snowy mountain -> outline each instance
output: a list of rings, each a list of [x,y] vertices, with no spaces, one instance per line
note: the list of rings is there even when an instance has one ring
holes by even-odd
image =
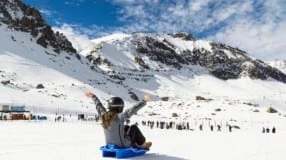
[[[82,112],[90,110],[89,108],[90,102],[84,103],[83,99],[85,99],[84,92],[92,90],[101,95],[106,95],[112,88],[118,86],[112,83],[108,85],[109,89],[103,90],[106,84],[107,78],[99,68],[91,67],[91,64],[82,56],[78,54],[63,34],[58,33],[54,33],[50,26],[44,22],[38,10],[25,5],[19,0],[10,0],[8,1],[0,1],[0,39],[1,43],[0,50],[0,86],[1,90],[0,99],[1,104],[26,105],[29,110],[33,109],[39,112],[58,112],[59,110],[69,112]],[[97,84],[101,84],[99,87]]]
[[[269,65],[278,69],[285,73],[286,73],[286,60],[275,60],[273,61],[267,62]]]
[[[25,104],[29,109],[39,112],[47,112],[51,113],[60,112],[82,112],[95,113],[93,104],[84,96],[84,92],[93,91],[101,98],[104,105],[109,97],[116,95],[124,98],[128,106],[137,102],[145,94],[151,95],[152,99],[148,108],[140,114],[145,116],[152,115],[156,117],[172,117],[174,112],[181,118],[202,117],[216,119],[230,119],[238,116],[235,113],[240,113],[243,107],[250,107],[246,111],[249,115],[260,111],[263,116],[269,107],[275,108],[280,116],[284,116],[286,92],[285,88],[286,77],[284,73],[250,56],[243,51],[223,44],[197,39],[186,33],[179,33],[164,35],[137,33],[131,35],[123,34],[117,34],[90,41],[88,47],[79,54],[75,50],[71,44],[76,45],[75,37],[69,42],[65,36],[59,33],[54,33],[49,26],[45,23],[40,14],[36,9],[27,6],[18,0],[0,1],[1,10],[0,15],[0,39],[1,43],[0,52],[0,73],[1,103],[16,104]],[[217,110],[223,110],[224,114],[216,114]],[[266,121],[261,115],[258,121]]]
[[[142,59],[149,59],[147,60],[158,62],[172,68],[180,69],[185,66],[192,65],[197,65],[207,70],[211,74],[223,80],[235,79],[246,76],[256,79],[275,79],[279,81],[286,82],[286,75],[278,69],[272,67],[261,61],[251,57],[245,52],[236,48],[231,47],[224,44],[200,40],[196,40],[192,35],[185,33],[178,33],[170,35],[151,35],[140,33],[139,34],[135,34],[125,39],[110,45],[116,45],[121,48],[127,50],[136,48],[131,53],[135,61],[141,68],[150,69],[164,69],[165,67],[161,66],[153,68],[146,62]],[[129,41],[128,45],[120,46],[123,42],[121,41]],[[94,52],[101,49],[96,49],[89,52]],[[92,40],[95,42],[99,42],[99,40]],[[94,56],[98,58],[98,54]],[[92,57],[88,56],[89,60]],[[114,50],[114,52],[118,51],[119,50]],[[95,61],[99,61],[99,59],[95,60]]]
[[[72,46],[70,42],[64,36],[58,32],[54,33],[49,25],[46,24],[40,13],[37,9],[29,7],[20,0],[8,0],[4,1],[0,1],[0,12],[1,10],[0,18],[0,22],[7,25],[7,27],[16,31],[20,31],[29,33],[35,39],[37,43],[46,48],[49,46],[51,46],[55,52],[59,53],[61,51],[65,51],[71,53],[75,53],[76,51]]]

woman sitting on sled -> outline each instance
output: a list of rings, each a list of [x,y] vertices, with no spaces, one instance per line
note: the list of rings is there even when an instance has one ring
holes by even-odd
[[[144,100],[143,100],[134,106],[125,110],[126,111],[122,112],[124,107],[124,101],[119,97],[113,97],[108,100],[108,112],[102,104],[96,95],[90,92],[85,94],[87,97],[92,98],[96,106],[96,109],[101,120],[104,131],[106,144],[113,144],[119,147],[129,147],[134,146],[145,149],[149,149],[153,143],[150,142],[146,142],[145,138],[140,130],[137,125],[133,125],[129,126],[123,124],[128,119],[144,106],[146,105],[146,100],[150,99],[148,96],[144,96]]]

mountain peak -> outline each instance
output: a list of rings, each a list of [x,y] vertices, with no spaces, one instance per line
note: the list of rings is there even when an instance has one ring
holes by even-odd
[[[98,43],[104,42],[111,41],[121,40],[127,37],[130,37],[130,35],[122,33],[116,33],[106,36],[91,40],[93,41],[91,42]]]
[[[0,1],[0,25],[4,24],[8,26],[8,28],[13,29],[18,31],[30,33],[32,37],[36,39],[38,44],[46,48],[50,46],[55,49],[53,50],[58,53],[64,51],[70,53],[75,53],[76,51],[72,46],[72,45],[63,34],[57,33],[59,32],[54,33],[50,26],[45,22],[40,13],[36,8],[30,7],[26,5],[20,0],[8,0],[4,1]]]
[[[185,67],[200,66],[216,77],[223,80],[236,79],[246,76],[255,79],[260,79],[264,80],[269,79],[274,79],[286,83],[286,74],[277,69],[270,66],[260,60],[250,57],[247,52],[221,43],[212,42],[201,40],[197,40],[191,35],[187,33],[178,33],[166,35],[158,35],[142,33],[136,33],[125,39],[105,43],[98,47],[94,47],[97,49],[89,53],[96,53],[94,58],[88,57],[92,60],[97,59],[98,62],[100,58],[106,62],[110,62],[109,65],[125,67],[130,66],[130,69],[145,68],[143,69],[163,70],[166,68],[172,68],[180,70]],[[121,64],[115,57],[117,57],[122,55]],[[124,62],[124,57],[129,57]],[[129,64],[133,61],[135,62],[131,65]],[[95,63],[99,65],[104,63]]]
[[[192,35],[190,33],[184,32],[177,32],[179,33],[168,34],[171,36],[175,38],[179,38],[183,40],[189,41],[193,41],[197,39]]]

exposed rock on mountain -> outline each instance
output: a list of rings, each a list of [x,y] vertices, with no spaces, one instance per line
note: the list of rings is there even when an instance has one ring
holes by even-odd
[[[125,52],[130,49],[133,55],[135,63],[145,69],[158,69],[150,67],[150,62],[145,61],[146,58],[160,65],[162,70],[164,67],[159,64],[167,65],[176,69],[180,69],[185,66],[196,65],[203,67],[210,73],[216,77],[225,80],[232,79],[236,79],[243,76],[247,76],[254,79],[260,79],[264,80],[269,79],[274,79],[286,83],[286,74],[277,69],[272,67],[261,61],[251,57],[244,51],[224,44],[199,40],[195,39],[191,34],[185,33],[178,33],[166,35],[156,35],[140,33],[136,33],[123,40],[110,41],[99,44],[95,51],[90,51],[90,53],[87,57],[93,64],[98,65],[104,63],[110,65],[116,66],[117,64],[110,62],[107,58],[103,58],[105,55],[104,46],[117,48],[113,52]]]
[[[46,24],[38,10],[30,7],[26,5],[20,0],[5,0],[0,2],[0,24],[2,23],[6,24],[10,28],[18,31],[27,32],[31,34],[36,40],[38,44],[46,48],[49,46],[53,47],[55,52],[60,53],[60,51],[64,51],[70,53],[76,53],[76,51],[71,44],[63,34],[58,33],[54,33],[50,26]]]
[[[264,79],[272,78],[286,83],[286,75],[278,69],[274,68],[259,60],[249,57],[246,52],[236,48],[220,43],[210,42],[211,49],[206,48],[202,47],[196,47],[188,46],[190,47],[182,50],[180,50],[178,46],[171,42],[164,36],[159,37],[145,35],[143,36],[135,36],[138,38],[132,42],[136,47],[136,51],[140,54],[148,56],[151,60],[160,62],[164,64],[172,66],[179,69],[184,65],[199,65],[207,69],[210,73],[219,78],[225,80],[230,79],[234,79],[238,78],[242,76],[248,76],[255,79]],[[186,38],[185,34],[181,34],[179,33],[172,35],[173,39],[171,41],[174,41],[174,39],[180,39],[184,42],[191,41],[194,45],[196,41],[191,35],[186,36],[192,38]]]
[[[183,40],[189,41],[193,41],[197,39],[194,37],[192,37],[194,36],[188,33],[183,32],[179,32],[179,33],[170,34],[172,37],[177,38],[181,38]]]
[[[147,56],[152,60],[162,62],[160,63],[171,65],[177,68],[181,68],[183,64],[188,64],[188,63],[185,58],[176,53],[174,46],[172,46],[167,40],[159,41],[149,36],[145,36],[138,39],[135,42],[134,40],[134,45],[136,45],[136,51],[141,54],[143,54]]]

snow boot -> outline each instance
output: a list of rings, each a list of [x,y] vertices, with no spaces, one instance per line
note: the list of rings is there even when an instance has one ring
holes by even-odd
[[[152,142],[148,141],[150,142],[145,142],[141,145],[138,147],[143,149],[150,150],[148,149],[152,146]]]

